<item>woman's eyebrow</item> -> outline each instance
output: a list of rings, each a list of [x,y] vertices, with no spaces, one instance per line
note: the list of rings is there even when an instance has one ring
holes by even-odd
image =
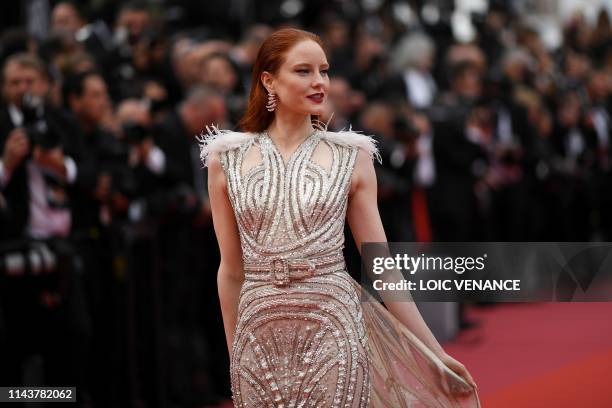
[[[307,66],[312,66],[312,64],[305,62],[302,62],[294,64],[294,67]],[[321,64],[321,66],[325,67],[329,67],[329,64],[327,63],[323,63],[325,64]]]

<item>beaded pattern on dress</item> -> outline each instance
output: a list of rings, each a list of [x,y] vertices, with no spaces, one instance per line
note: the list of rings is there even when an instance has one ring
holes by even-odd
[[[250,266],[266,270],[281,258],[320,260],[319,255],[339,253],[343,245],[343,228],[351,176],[358,148],[381,160],[374,139],[354,132],[327,132],[324,123],[322,129],[305,140],[285,163],[268,135],[233,132],[214,127],[201,137],[202,159],[206,166],[210,153],[217,152],[227,177],[229,197],[237,220],[245,264],[245,281],[239,297],[239,312],[231,362],[231,379],[236,407],[338,407],[407,408],[415,406],[447,408],[480,408],[477,391],[459,397],[448,395],[440,377],[441,372],[450,371],[420,340],[355,282],[346,272],[343,261],[324,266],[320,274],[286,283],[284,275],[279,286],[274,270],[255,276]],[[310,157],[322,140],[332,150],[332,163],[329,172]],[[262,162],[241,174],[245,156],[251,146],[259,146]],[[366,298],[360,304],[359,292]]]
[[[246,279],[240,292],[238,316],[231,359],[231,378],[234,403],[236,407],[368,407],[370,395],[370,380],[368,372],[368,340],[359,295],[342,262],[324,274],[293,281],[288,286],[278,287],[272,282]],[[340,138],[338,133],[315,131],[295,150],[286,163],[268,135],[232,133],[226,144],[213,138],[227,136],[215,128],[216,134],[209,134],[201,156],[204,161],[213,149],[207,148],[212,143],[220,143],[225,147],[217,150],[227,178],[229,196],[237,221],[245,264],[269,263],[271,259],[315,259],[340,253],[344,245],[344,227],[351,177],[359,147],[366,149],[373,155],[377,153],[374,143],[368,136],[346,132]],[[326,143],[331,152],[331,168],[327,170],[310,158],[319,142]],[[261,151],[261,162],[242,174],[243,159],[253,145]]]

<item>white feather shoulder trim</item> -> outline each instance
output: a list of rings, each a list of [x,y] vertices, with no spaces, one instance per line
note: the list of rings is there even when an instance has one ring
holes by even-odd
[[[239,147],[244,143],[253,138],[253,134],[249,133],[238,132],[217,128],[219,127],[212,125],[214,126],[206,126],[207,133],[202,132],[197,138],[200,146],[200,158],[205,168],[206,167],[211,153],[216,152],[224,152]]]
[[[333,132],[325,130],[321,132],[323,138],[341,145],[348,146],[356,146],[366,151],[371,158],[376,158],[378,162],[382,164],[382,159],[377,146],[377,142],[373,137],[359,133],[350,129],[347,131],[343,131]]]

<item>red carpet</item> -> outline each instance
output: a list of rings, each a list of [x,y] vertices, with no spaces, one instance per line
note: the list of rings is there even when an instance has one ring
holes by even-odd
[[[482,402],[484,408],[527,407],[578,407],[607,408],[612,406],[612,303],[506,303],[483,308],[475,307],[469,309],[468,316],[481,322],[478,327],[464,332],[455,341],[445,344],[445,349],[453,356],[465,364],[477,381]]]

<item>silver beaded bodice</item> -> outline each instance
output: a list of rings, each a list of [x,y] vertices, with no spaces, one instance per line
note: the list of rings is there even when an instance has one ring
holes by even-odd
[[[359,147],[336,143],[317,130],[303,141],[286,162],[270,137],[264,133],[245,138],[239,146],[220,153],[220,160],[226,174],[228,193],[238,225],[245,267],[250,267],[240,294],[238,316],[231,360],[231,378],[235,406],[241,407],[364,407],[368,405],[370,388],[368,371],[367,338],[359,297],[345,267],[341,254],[344,242],[344,225],[351,178]],[[285,280],[282,285],[264,273],[280,259],[318,265],[313,274]],[[331,154],[331,165],[327,169],[311,158],[319,143],[325,143]],[[259,149],[261,161],[243,173],[243,161],[250,148]],[[337,259],[324,265],[321,259]]]
[[[293,257],[313,257],[337,252],[342,249],[344,240],[343,230],[351,175],[357,150],[329,143],[333,159],[330,171],[310,159],[317,144],[322,139],[317,131],[302,142],[286,163],[274,143],[266,133],[261,134],[237,149],[222,154],[222,163],[226,169],[229,196],[237,218],[243,252],[243,259],[247,262],[266,261],[272,256]],[[245,175],[241,175],[244,154],[254,144],[260,148],[262,163],[249,169]]]

